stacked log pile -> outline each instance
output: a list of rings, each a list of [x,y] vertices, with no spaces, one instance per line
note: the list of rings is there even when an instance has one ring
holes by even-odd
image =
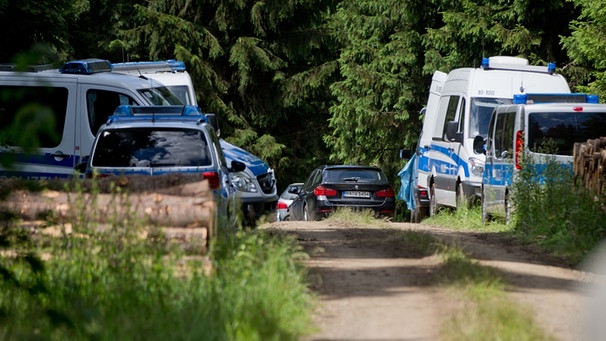
[[[168,174],[161,176],[140,176],[114,177],[92,180],[86,179],[58,180],[46,181],[44,191],[31,191],[21,185],[22,180],[8,179],[0,180],[3,196],[0,200],[0,208],[13,214],[24,222],[39,220],[43,217],[50,217],[54,222],[63,224],[78,221],[84,221],[101,225],[121,221],[127,222],[136,219],[144,224],[160,227],[172,234],[183,235],[196,231],[195,235],[202,235],[206,242],[205,249],[208,245],[208,241],[216,235],[215,213],[216,209],[208,181],[200,179],[200,175]]]
[[[591,191],[599,197],[606,193],[606,137],[601,137],[597,139],[591,139],[583,143],[575,143],[573,154],[573,167],[575,179],[575,183],[583,186]]]

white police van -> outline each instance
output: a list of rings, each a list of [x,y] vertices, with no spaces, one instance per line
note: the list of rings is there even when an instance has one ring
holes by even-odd
[[[141,61],[133,62],[113,63],[112,65],[115,72],[138,76],[142,78],[150,78],[158,81],[166,86],[186,105],[197,105],[197,101],[195,95],[193,83],[184,62],[172,59],[162,61]]]
[[[27,71],[16,71],[14,65],[0,65],[0,131],[4,132],[0,138],[0,158],[11,161],[4,164],[0,171],[0,177],[17,177],[35,179],[44,179],[73,176],[74,167],[88,156],[96,133],[100,126],[105,123],[116,107],[122,104],[135,105],[178,105],[182,103],[170,90],[158,81],[140,78],[113,72],[110,62],[99,59],[86,59],[67,62],[61,69],[33,68]],[[28,151],[27,146],[37,138],[38,149]],[[14,122],[20,122],[19,127],[26,130],[16,131]]]
[[[473,144],[478,153],[485,149],[486,157],[485,169],[483,175],[481,192],[482,218],[484,222],[493,216],[502,216],[508,224],[513,210],[512,199],[514,182],[517,172],[529,162],[523,162],[523,158],[530,160],[538,175],[549,161],[561,164],[564,169],[572,172],[573,151],[574,143],[585,142],[589,139],[598,138],[606,134],[606,105],[598,103],[597,96],[575,93],[571,94],[520,94],[513,97],[513,104],[497,106],[492,114],[484,148],[484,140],[478,136]],[[541,177],[537,176],[537,181],[541,181]]]
[[[125,175],[146,175],[155,176],[170,173],[195,174],[208,181],[217,205],[216,218],[223,227],[227,220],[221,217],[229,217],[231,212],[236,212],[233,205],[229,212],[229,203],[236,205],[229,172],[242,172],[246,165],[238,161],[226,162],[218,137],[213,126],[197,106],[140,106],[120,105],[100,128],[92,147],[85,171],[87,177],[99,177]]]
[[[272,208],[274,203],[278,198],[276,177],[274,171],[265,161],[245,150],[224,140],[219,139],[227,161],[236,160],[246,163],[246,170],[231,173],[233,185],[238,189],[237,196],[242,204],[246,216],[255,217]],[[156,80],[167,86],[180,98],[183,103],[197,105],[193,84],[190,76],[183,62],[175,60],[168,60],[164,61],[144,61],[121,63],[113,63],[114,71]],[[220,129],[218,124],[215,120],[214,126],[220,137]]]
[[[424,119],[424,126],[418,152],[419,187],[427,186],[429,194],[429,215],[433,215],[440,206],[457,207],[457,203],[468,203],[479,197],[484,169],[485,155],[473,151],[473,141],[476,136],[486,137],[489,122],[493,109],[498,105],[512,103],[513,95],[534,92],[569,93],[570,89],[565,79],[560,75],[555,74],[555,65],[551,63],[546,67],[528,65],[528,61],[523,58],[499,56],[482,59],[481,68],[462,68],[453,70],[447,74],[446,80],[440,70],[436,72],[431,88],[437,95],[430,93]]]

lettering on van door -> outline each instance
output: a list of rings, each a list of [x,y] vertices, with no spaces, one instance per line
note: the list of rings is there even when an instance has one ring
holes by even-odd
[[[493,90],[485,90],[479,89],[478,91],[478,95],[481,96],[495,96],[496,92]]]

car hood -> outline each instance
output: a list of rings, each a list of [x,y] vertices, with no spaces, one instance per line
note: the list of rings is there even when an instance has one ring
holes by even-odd
[[[256,176],[267,173],[271,170],[268,164],[255,155],[222,139],[221,138],[220,144],[224,154],[227,162],[230,167],[231,165],[231,161],[235,160],[244,163],[249,170]]]

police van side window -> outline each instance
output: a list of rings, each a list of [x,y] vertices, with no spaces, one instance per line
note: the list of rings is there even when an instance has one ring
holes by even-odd
[[[36,137],[38,146],[44,148],[50,148],[58,146],[61,142],[66,115],[68,96],[68,89],[60,87],[28,86],[0,86],[0,130],[5,131],[18,124],[21,129],[35,128],[36,135],[32,135],[33,131],[26,131],[12,132],[13,135],[0,137],[0,145],[21,146],[20,139],[16,136],[26,136],[30,140]]]
[[[495,150],[495,157],[501,159],[503,158],[508,159],[512,158],[513,154],[513,135],[515,112],[504,112],[498,114],[496,123],[494,140]]]
[[[87,91],[87,102],[89,125],[92,134],[95,135],[102,124],[106,122],[108,117],[112,115],[116,107],[120,105],[136,105],[137,103],[129,96],[112,91],[100,90],[95,89]]]
[[[459,110],[459,127],[458,132],[464,132],[465,126],[465,115],[466,103],[465,98],[461,98],[461,104]]]
[[[443,140],[447,140],[446,134],[447,130],[447,124],[455,119],[459,100],[459,96],[450,96],[444,123],[443,128],[442,136]]]

